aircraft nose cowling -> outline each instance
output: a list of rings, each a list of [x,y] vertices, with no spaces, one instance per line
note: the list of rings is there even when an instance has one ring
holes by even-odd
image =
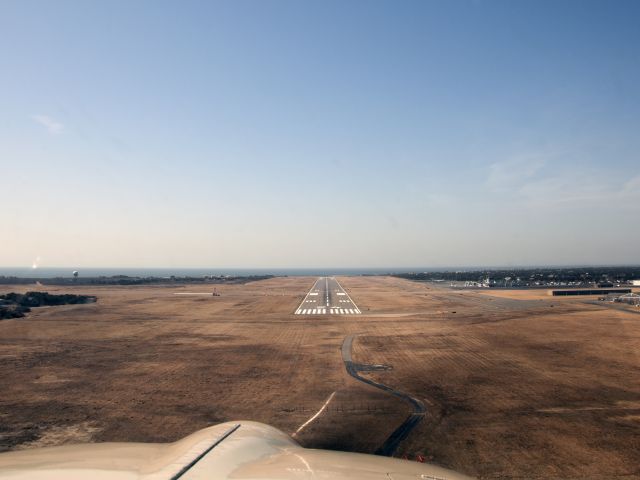
[[[354,480],[469,480],[466,476],[436,466],[379,456],[303,448],[288,435],[270,426],[258,423],[241,421],[222,424],[200,430],[174,443],[168,444],[110,443],[60,446],[0,454],[0,478],[15,480],[82,480],[89,478],[96,480],[303,480],[309,479]]]
[[[254,422],[238,422],[239,427],[186,472],[182,479],[187,480],[235,479],[240,480],[300,480],[304,479],[361,480],[466,480],[470,478],[453,471],[435,466],[386,457],[353,453],[308,449],[303,448],[287,435],[272,427]]]

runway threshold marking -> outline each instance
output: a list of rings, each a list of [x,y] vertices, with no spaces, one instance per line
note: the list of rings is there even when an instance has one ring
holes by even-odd
[[[328,398],[319,410],[296,430],[292,435],[292,437],[296,437],[296,435],[300,433],[303,429],[311,423],[319,416],[320,416],[327,407],[334,397],[337,391],[334,391]]]

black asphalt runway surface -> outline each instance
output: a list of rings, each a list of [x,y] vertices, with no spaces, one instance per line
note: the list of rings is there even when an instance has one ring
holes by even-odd
[[[408,437],[412,430],[424,418],[426,411],[424,403],[417,399],[403,392],[397,390],[389,386],[363,377],[359,375],[359,371],[368,371],[380,369],[379,366],[373,366],[358,364],[353,362],[351,353],[353,341],[356,335],[348,335],[345,339],[342,346],[342,358],[348,373],[353,377],[362,382],[383,390],[401,399],[411,405],[413,411],[405,420],[385,441],[374,453],[383,456],[393,456],[397,450],[401,442]]]

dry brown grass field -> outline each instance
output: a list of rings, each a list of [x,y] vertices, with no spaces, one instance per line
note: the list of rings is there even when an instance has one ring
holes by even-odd
[[[248,419],[264,422],[291,433],[315,414],[332,393],[336,392],[326,410],[296,436],[306,446],[372,453],[409,413],[409,407],[394,397],[355,380],[346,373],[339,350],[346,334],[357,334],[353,349],[354,362],[390,364],[391,370],[363,374],[422,399],[428,408],[427,416],[401,446],[400,455],[423,454],[431,461],[485,479],[640,478],[640,314],[636,311],[591,304],[583,298],[552,298],[545,294],[455,290],[388,277],[346,277],[338,279],[364,314],[355,316],[292,315],[315,279],[310,277],[288,277],[217,288],[220,297],[179,295],[175,293],[212,291],[210,287],[195,286],[38,288],[54,293],[84,293],[98,296],[97,304],[36,308],[26,318],[0,321],[0,451],[74,442],[131,441],[172,441],[205,426],[229,420]],[[36,287],[1,287],[0,292],[32,290]]]

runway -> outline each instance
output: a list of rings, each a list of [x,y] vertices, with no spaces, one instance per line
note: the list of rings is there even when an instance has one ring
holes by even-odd
[[[304,299],[295,311],[295,315],[360,315],[361,311],[334,277],[321,277],[315,283]]]

